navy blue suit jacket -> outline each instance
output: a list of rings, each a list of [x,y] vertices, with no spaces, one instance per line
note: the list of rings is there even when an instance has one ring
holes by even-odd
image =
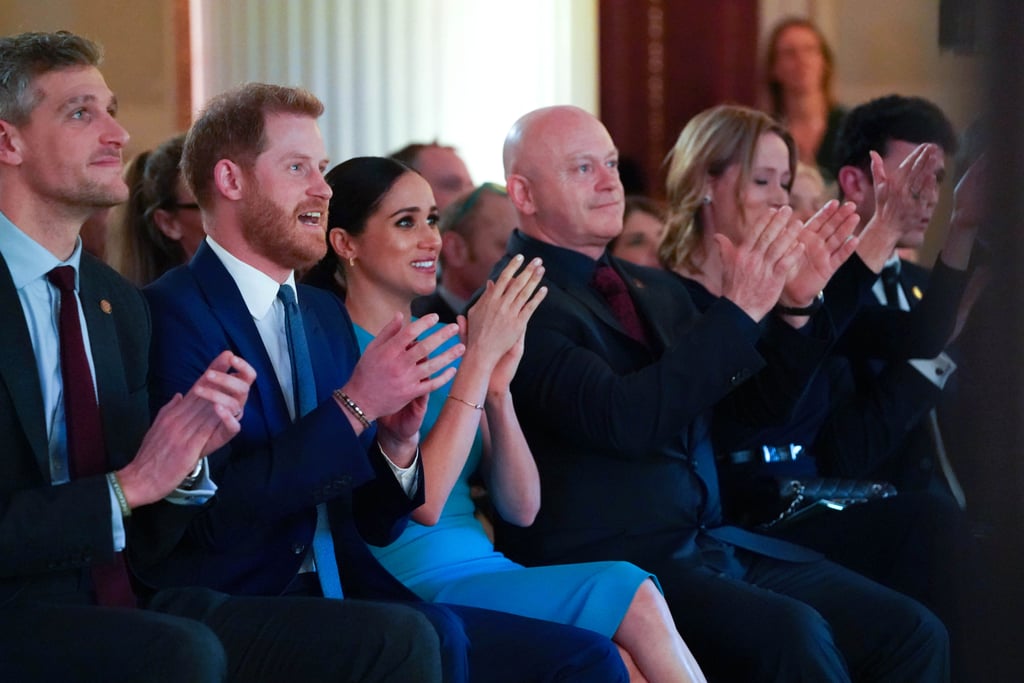
[[[534,524],[524,530],[503,525],[499,533],[500,547],[519,560],[531,564],[623,558],[649,568],[671,559],[693,565],[705,563],[721,565],[733,545],[789,560],[817,559],[816,553],[723,524],[715,463],[707,427],[709,408],[724,401],[738,414],[760,422],[784,420],[831,341],[831,335],[805,335],[770,320],[763,329],[733,304],[724,299],[700,316],[677,275],[609,259],[625,280],[642,319],[647,323],[650,348],[627,335],[602,299],[587,283],[596,262],[580,254],[532,240],[516,231],[510,240],[508,253],[543,257],[548,294],[529,323],[524,356],[512,387],[517,413],[541,473],[542,507]],[[782,337],[785,354],[760,349],[763,331],[766,338]]]
[[[400,534],[412,509],[422,503],[422,485],[417,499],[411,500],[402,490],[368,433],[359,439],[330,394],[348,380],[360,352],[343,302],[330,293],[299,284],[298,297],[314,366],[319,407],[292,424],[284,397],[257,329],[235,283],[214,252],[204,243],[189,264],[171,271],[144,290],[153,314],[154,334],[151,357],[151,390],[154,407],[161,405],[176,392],[186,392],[212,360],[226,348],[246,359],[258,372],[241,422],[243,430],[226,446],[210,456],[211,475],[220,488],[207,507],[187,507],[159,503],[135,522],[146,529],[147,542],[134,549],[134,559],[141,575],[154,586],[201,585],[234,594],[280,594],[296,574],[312,541],[318,504],[327,503],[345,595],[356,597],[416,599],[377,563],[363,541],[386,545]]]

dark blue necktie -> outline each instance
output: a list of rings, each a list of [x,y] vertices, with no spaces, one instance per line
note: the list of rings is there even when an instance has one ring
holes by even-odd
[[[314,410],[318,406],[314,373],[301,313],[296,301],[295,293],[290,285],[285,284],[280,287],[278,297],[284,305],[286,321],[286,330],[291,361],[295,414],[297,419]],[[322,591],[325,597],[341,599],[343,596],[331,532],[325,503],[317,506],[317,524],[313,542],[313,552]]]

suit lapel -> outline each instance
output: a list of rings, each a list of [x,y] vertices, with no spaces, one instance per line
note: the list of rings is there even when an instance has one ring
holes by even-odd
[[[94,367],[105,440],[108,444],[107,453],[120,452],[119,448],[110,448],[110,444],[119,442],[118,436],[124,427],[116,422],[121,411],[113,408],[126,404],[129,392],[126,382],[121,351],[114,316],[120,314],[111,307],[112,296],[105,278],[99,278],[93,269],[94,264],[83,254],[80,269],[80,287],[79,296],[88,332],[90,349]],[[109,463],[116,466],[121,463]]]
[[[13,407],[30,444],[36,461],[47,482],[50,476],[44,408],[36,361],[24,314],[8,268],[4,259],[0,255],[0,315],[4,321],[0,328],[0,376],[12,399]]]
[[[257,372],[257,377],[254,385],[264,405],[264,412],[271,433],[279,433],[291,420],[283,394],[268,354],[253,320],[236,284],[217,256],[204,242],[188,266],[194,275],[198,286],[202,292],[212,315],[220,322],[236,353],[250,363]]]

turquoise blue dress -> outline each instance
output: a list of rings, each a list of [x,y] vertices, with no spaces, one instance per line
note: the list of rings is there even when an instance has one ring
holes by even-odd
[[[436,526],[426,526],[410,521],[404,533],[387,547],[371,549],[382,565],[411,590],[425,600],[484,608],[583,627],[610,637],[616,632],[638,587],[652,575],[627,562],[600,562],[527,568],[513,562],[495,550],[484,528],[474,515],[474,504],[470,496],[469,476],[478,468],[482,454],[482,439],[478,430],[469,458],[452,491]],[[450,389],[450,382],[430,396],[422,431],[426,432],[436,421]],[[362,351],[372,339],[372,335],[357,326],[355,331]]]

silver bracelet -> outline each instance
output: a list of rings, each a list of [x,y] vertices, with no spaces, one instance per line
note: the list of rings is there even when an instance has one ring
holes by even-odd
[[[337,389],[333,392],[333,396],[343,404],[357,418],[364,428],[369,429],[371,425],[362,409],[346,394],[341,389]]]
[[[110,471],[106,476],[108,482],[118,502],[122,516],[126,518],[131,516],[132,512],[126,498],[123,490],[115,473]]]

